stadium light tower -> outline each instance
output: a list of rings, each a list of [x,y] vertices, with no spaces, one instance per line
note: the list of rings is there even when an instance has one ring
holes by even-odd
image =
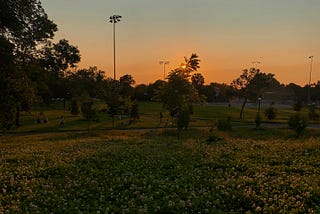
[[[114,83],[116,80],[116,52],[115,37],[115,24],[119,22],[122,17],[123,16],[117,15],[112,15],[111,17],[110,15],[109,22],[113,24],[113,43],[114,65]],[[116,86],[116,83],[115,84]]]
[[[161,65],[163,65],[163,70],[164,74],[163,72],[164,78],[165,80],[165,76],[166,74],[165,69],[166,65],[170,63],[169,61],[164,60],[160,60],[159,63]]]
[[[311,87],[311,79],[313,64],[313,60],[314,56],[309,56],[310,62],[310,68],[309,77],[308,92],[308,101],[310,105],[311,99],[311,94],[310,96]]]

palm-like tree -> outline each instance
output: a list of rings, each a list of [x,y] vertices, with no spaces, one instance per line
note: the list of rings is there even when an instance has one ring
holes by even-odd
[[[198,71],[196,70],[201,67],[199,66],[200,60],[198,59],[198,55],[194,53],[191,53],[193,54],[189,57],[191,58],[184,57],[185,60],[185,64],[184,65],[186,69],[190,72],[194,71]]]

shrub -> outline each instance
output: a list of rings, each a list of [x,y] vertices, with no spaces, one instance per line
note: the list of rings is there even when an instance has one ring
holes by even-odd
[[[276,118],[276,109],[272,106],[274,105],[269,105],[271,106],[266,109],[265,110],[265,116],[268,120],[272,120]]]
[[[301,115],[297,113],[290,117],[288,122],[289,128],[296,132],[297,136],[298,137],[302,135],[302,134],[305,130],[307,126],[307,122],[306,121]]]
[[[83,115],[86,119],[86,120],[93,121],[91,120],[96,120],[97,122],[98,118],[97,110],[93,108],[93,102],[91,101],[85,101],[87,102],[83,102],[81,106],[81,110]]]
[[[302,104],[300,100],[296,100],[293,107],[294,111],[295,111],[299,112],[302,108]]]
[[[231,131],[232,129],[231,118],[229,117],[226,119],[219,119],[217,123],[217,126],[218,130],[223,131]]]
[[[211,134],[211,136],[210,134],[206,140],[206,143],[214,143],[218,142],[222,140],[223,139],[213,134]]]
[[[319,120],[319,115],[316,111],[316,106],[313,104],[309,106],[309,110],[308,115],[310,120]]]
[[[80,113],[79,102],[76,100],[72,100],[71,105],[71,114],[76,115],[78,115]]]
[[[139,118],[139,107],[137,103],[135,102],[131,105],[130,114],[130,118],[134,120],[140,119]]]
[[[205,141],[205,143],[209,144],[218,142],[222,140],[223,139],[214,134],[213,129],[213,127],[211,127],[209,131],[209,135]]]

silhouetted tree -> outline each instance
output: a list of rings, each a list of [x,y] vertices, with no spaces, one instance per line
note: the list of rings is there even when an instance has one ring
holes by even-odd
[[[244,72],[236,79],[231,83],[231,86],[238,90],[240,96],[244,98],[244,99],[240,112],[240,119],[243,119],[243,111],[248,100],[248,99],[252,99],[256,100],[261,93],[261,90],[269,85],[271,80],[272,79],[274,75],[269,73],[270,74],[261,73],[259,69],[253,68],[249,69],[251,70],[246,69],[242,71]]]
[[[41,5],[40,1],[36,0],[2,0],[0,3],[0,62],[0,83],[1,87],[0,104],[0,118],[1,128],[10,129],[14,123],[19,126],[19,113],[21,109],[30,109],[32,103],[35,99],[35,85],[30,79],[30,65],[34,59],[38,57],[38,52],[37,47],[48,39],[53,37],[54,33],[57,29],[56,25],[52,21],[48,19],[47,15]]]
[[[193,85],[195,89],[197,89],[199,94],[203,94],[204,80],[204,78],[201,73],[197,73],[193,74],[191,78],[192,84]]]
[[[36,48],[39,43],[45,42],[48,38],[52,38],[54,36],[54,32],[57,31],[57,26],[49,19],[42,6],[40,0],[1,0],[0,3],[0,37],[5,40],[13,44],[13,48],[15,53],[15,57],[24,57],[33,58],[37,52]]]
[[[304,88],[294,83],[289,83],[291,84],[286,85],[286,89],[287,88],[291,91],[292,91],[295,97],[294,98],[295,101],[299,101],[302,106],[302,102],[306,102],[307,100],[307,87],[304,87]]]
[[[166,84],[166,81],[162,80],[156,80],[155,82],[148,85],[148,88],[147,95],[151,101],[154,98],[157,93],[158,90]]]
[[[207,102],[229,102],[232,97],[236,96],[236,90],[230,86],[226,84],[215,83],[211,83],[208,85],[203,86],[203,93],[206,97]]]
[[[148,92],[148,86],[145,84],[141,84],[137,85],[134,89],[134,99],[138,100],[139,101],[148,101],[150,100]]]
[[[71,98],[71,89],[69,85],[68,87],[68,82],[66,76],[68,69],[75,68],[77,63],[80,61],[80,53],[77,47],[69,44],[68,40],[63,39],[58,42],[59,43],[53,44],[49,42],[43,49],[42,54],[41,63],[47,73],[49,77],[47,81],[47,84],[52,95],[54,97],[64,98],[64,109],[65,107],[65,100]]]
[[[115,116],[118,115],[130,115],[130,113],[132,106],[135,102],[133,102],[133,88],[132,86],[135,82],[131,75],[125,75],[121,77],[120,76],[120,81],[116,84],[118,84],[115,91],[113,86],[110,91],[110,87],[106,94],[105,99],[106,102],[109,108],[108,112],[109,114],[112,118],[113,128],[115,124]]]
[[[191,76],[190,73],[197,70],[199,67],[199,60],[197,54],[192,54],[188,60],[185,56],[185,66],[177,68],[171,71],[168,76],[168,82],[162,85],[159,89],[156,94],[155,99],[163,103],[164,108],[168,110],[171,115],[177,116],[177,125],[179,136],[183,127],[185,128],[189,125],[190,112],[189,110],[194,102],[200,102],[201,98],[198,94],[196,89],[193,86],[190,79]]]
[[[69,44],[68,40],[64,39],[63,39],[58,42],[59,43],[54,43],[48,42],[42,51],[43,57],[42,62],[47,71],[51,72],[57,77],[55,78],[64,77],[68,68],[74,68],[76,65],[80,60],[80,53],[77,47]]]
[[[69,83],[68,83],[71,90],[70,90],[73,97],[77,97],[84,93],[88,93],[89,98],[90,97],[95,97],[96,93],[95,86],[96,88],[96,76],[97,68],[95,67],[90,67],[87,69],[83,69],[77,70],[77,71],[70,74],[67,78]]]
[[[131,75],[127,74],[121,77],[120,76],[119,85],[119,92],[121,96],[126,97],[130,96],[129,97],[133,96],[133,86],[131,86],[135,84],[135,81]]]

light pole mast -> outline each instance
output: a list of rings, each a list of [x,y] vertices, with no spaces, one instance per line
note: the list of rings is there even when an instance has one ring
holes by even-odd
[[[160,60],[159,63],[161,65],[163,65],[163,72],[164,78],[165,80],[165,74],[166,76],[165,70],[165,66],[171,62],[164,60]]]
[[[308,92],[308,101],[309,105],[311,101],[311,94],[310,96],[311,86],[311,79],[313,64],[313,57],[315,56],[309,56],[310,62],[310,68],[309,77]]]
[[[113,47],[114,63],[113,61],[114,65],[114,83],[116,87],[116,53],[115,36],[115,24],[119,22],[122,17],[123,16],[117,15],[112,15],[111,17],[110,15],[109,22],[113,24]]]

